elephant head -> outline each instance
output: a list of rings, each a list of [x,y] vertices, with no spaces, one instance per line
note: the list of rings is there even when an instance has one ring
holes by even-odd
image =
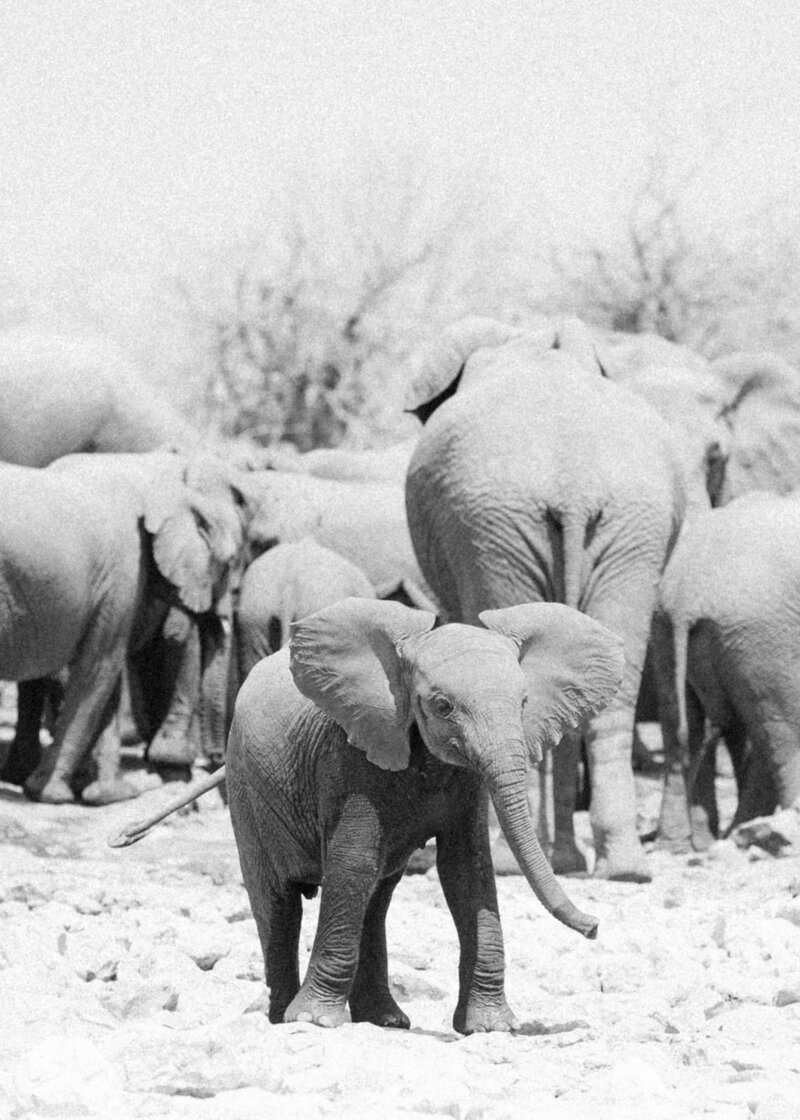
[[[622,642],[599,624],[569,608],[556,604],[529,604],[481,613],[484,628],[452,623],[434,629],[435,615],[389,602],[346,599],[291,626],[291,673],[299,690],[345,730],[351,743],[378,767],[399,772],[410,764],[409,732],[414,723],[429,751],[442,762],[472,770],[485,779],[506,839],[536,895],[557,919],[591,937],[597,925],[574,908],[558,885],[539,844],[527,808],[525,776],[528,762],[541,760],[543,748],[557,744],[566,729],[603,708],[620,684],[623,666]]]
[[[144,527],[152,539],[152,553],[157,571],[173,591],[181,607],[196,615],[211,611],[227,590],[229,577],[240,559],[244,545],[244,498],[235,485],[225,464],[212,458],[188,461],[176,455],[170,458],[167,469],[158,472],[145,496]]]
[[[786,493],[800,486],[800,374],[784,359],[772,353],[739,353],[714,360],[711,369],[722,384],[726,402],[722,414],[731,434],[731,448],[720,505],[750,490],[767,490],[778,493]]]
[[[247,505],[251,514],[247,531],[250,559],[254,559],[277,544],[297,540],[313,534],[319,520],[318,495],[324,484],[301,473],[272,469],[255,471],[247,476],[246,487]]]
[[[594,374],[602,374],[604,370],[599,351],[587,327],[577,317],[569,316],[546,323],[540,328],[533,329],[510,325],[489,318],[469,317],[451,324],[432,345],[415,358],[416,367],[407,396],[406,410],[415,414],[424,424],[440,405],[457,391],[462,391],[489,378],[507,367],[509,351],[519,352],[523,360],[537,360],[552,350],[568,356],[580,367]],[[497,352],[502,348],[503,354],[499,361]]]
[[[647,401],[670,426],[676,437],[676,452],[683,466],[691,510],[700,512],[720,502],[728,460],[731,450],[731,434],[723,418],[725,404],[723,384],[712,374],[677,365],[649,365],[630,373],[623,383],[625,387]]]
[[[170,455],[168,469],[158,473],[145,496],[144,528],[152,539],[152,555],[157,577],[157,595],[188,612],[198,622],[201,644],[200,721],[204,749],[211,758],[222,753],[227,728],[232,657],[232,594],[244,569],[246,544],[245,529],[252,508],[247,491],[247,477],[216,457],[208,455],[189,459]]]

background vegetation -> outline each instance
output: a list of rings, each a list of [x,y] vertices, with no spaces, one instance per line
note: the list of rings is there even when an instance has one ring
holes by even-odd
[[[334,184],[312,204],[292,200],[262,222],[245,243],[218,247],[198,270],[173,268],[153,307],[142,292],[98,290],[72,282],[69,310],[80,329],[120,335],[107,308],[125,303],[136,317],[151,316],[149,351],[136,336],[135,354],[197,423],[230,437],[245,437],[264,447],[287,441],[302,451],[319,446],[381,446],[410,434],[417,424],[402,413],[416,348],[443,325],[463,315],[478,314],[524,323],[564,311],[575,313],[601,330],[652,332],[689,345],[709,357],[741,349],[775,350],[800,366],[800,242],[795,200],[776,199],[752,214],[735,236],[701,226],[693,210],[714,145],[710,143],[692,160],[669,142],[655,144],[639,175],[602,231],[571,240],[533,199],[527,213],[497,215],[489,185],[443,182],[429,159],[407,159],[393,168],[372,168],[353,184]],[[24,326],[29,318],[28,296],[0,283],[0,326]]]

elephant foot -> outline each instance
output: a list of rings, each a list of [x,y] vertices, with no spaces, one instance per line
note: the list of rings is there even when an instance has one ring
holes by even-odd
[[[703,852],[708,851],[717,839],[709,828],[693,828],[691,847],[696,852]]]
[[[111,804],[115,802],[131,799],[137,797],[139,792],[135,786],[123,779],[117,779],[112,781],[104,781],[96,780],[84,788],[81,793],[81,799],[84,804],[97,806]]]
[[[159,767],[153,771],[155,778],[165,784],[172,782],[182,782],[187,783],[192,781],[192,768],[188,765],[165,765]]]
[[[621,882],[648,883],[652,881],[652,875],[642,854],[638,853],[627,858],[602,855],[597,857],[593,873],[594,878]]]
[[[159,731],[152,741],[147,752],[147,762],[156,768],[176,766],[190,766],[194,763],[197,752],[185,735],[170,735]]]
[[[283,1019],[284,1023],[293,1022],[301,1022],[312,1023],[322,1027],[333,1028],[340,1026],[348,1021],[348,1014],[345,1000],[328,1002],[314,999],[301,989],[297,996],[293,999],[285,1011]]]
[[[38,731],[32,737],[20,732],[19,726],[16,735],[10,745],[0,770],[0,781],[21,787],[25,784],[26,780],[35,772],[41,763],[43,754]]]
[[[65,779],[53,775],[42,784],[37,781],[35,773],[25,781],[23,788],[26,797],[32,801],[50,804],[59,804],[74,803],[76,799],[73,791]]]
[[[361,989],[355,986],[350,995],[349,1002],[352,1022],[369,1022],[382,1027],[409,1029],[410,1021],[408,1017],[397,1004],[385,983],[370,987],[366,985]]]
[[[38,758],[32,762],[26,763],[15,757],[12,749],[6,763],[0,771],[0,781],[17,786],[23,787],[27,779],[33,774],[37,767],[39,760]]]
[[[367,1022],[386,1028],[403,1029],[410,1029],[410,1020],[388,992],[379,996],[375,995],[372,999],[360,999],[356,1000],[351,997],[350,1004],[352,1023]]]
[[[712,820],[704,809],[696,806],[690,814],[691,828],[691,845],[694,851],[699,852],[707,851],[717,839],[716,819]]]
[[[655,840],[655,851],[664,852],[675,855],[683,855],[687,854],[693,850],[692,839],[688,836],[670,836],[658,834]]]
[[[519,1021],[511,1010],[504,997],[499,1003],[473,1002],[465,1010],[458,1006],[453,1017],[453,1027],[457,1032],[465,1035],[488,1032],[514,1032],[520,1029]]]
[[[559,875],[572,876],[579,876],[586,875],[588,871],[586,859],[574,843],[574,841],[556,843],[553,848],[550,861],[554,872]]]

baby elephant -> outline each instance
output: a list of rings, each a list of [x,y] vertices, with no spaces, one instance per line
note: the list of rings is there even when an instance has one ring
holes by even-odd
[[[242,578],[236,615],[239,681],[243,681],[254,665],[263,657],[275,652],[289,642],[289,624],[341,599],[350,596],[374,598],[374,591],[364,572],[350,561],[332,550],[320,545],[310,536],[300,540],[278,543],[251,562]]]
[[[659,830],[666,847],[706,849],[718,833],[719,817],[715,793],[715,754],[705,733],[705,720],[722,732],[733,762],[740,798],[731,827],[800,802],[800,649],[796,638],[800,608],[800,496],[752,492],[695,519],[683,531],[662,578],[658,607],[653,620],[653,645],[668,773]]]
[[[621,642],[602,626],[566,606],[531,603],[481,614],[482,627],[451,623],[434,629],[435,615],[393,602],[345,599],[293,625],[290,647],[258,663],[239,692],[229,742],[226,768],[230,808],[242,870],[263,949],[272,1022],[303,1020],[333,1027],[345,1021],[348,1002],[352,1019],[393,1027],[410,1026],[389,989],[385,920],[392,893],[413,850],[436,838],[438,873],[460,940],[459,997],[452,1024],[459,1033],[518,1028],[504,994],[504,952],[487,828],[487,787],[509,845],[536,895],[556,918],[589,938],[596,936],[597,920],[577,910],[564,894],[539,846],[526,801],[526,768],[548,745],[556,745],[566,729],[602,708],[616,691],[624,668]],[[302,901],[322,886],[317,934],[305,979],[300,983],[298,959]],[[138,840],[152,821],[129,830],[117,843]]]

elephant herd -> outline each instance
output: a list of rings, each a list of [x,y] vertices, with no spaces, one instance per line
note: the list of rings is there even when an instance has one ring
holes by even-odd
[[[548,911],[589,938],[598,924],[573,906],[552,874],[587,870],[573,827],[583,758],[597,877],[642,882],[650,877],[637,828],[632,746],[643,673],[651,665],[667,761],[660,834],[666,845],[704,847],[719,831],[713,745],[723,735],[740,785],[736,822],[800,800],[800,705],[795,695],[796,627],[800,626],[800,497],[800,374],[773,355],[738,355],[709,362],[684,347],[654,337],[595,334],[571,317],[531,329],[472,317],[445,328],[411,363],[407,409],[421,422],[418,436],[387,451],[245,454],[220,442],[212,450],[124,367],[69,339],[24,345],[0,340],[0,395],[15,402],[0,421],[3,533],[0,543],[0,679],[19,682],[18,727],[0,773],[36,800],[105,803],[134,794],[122,768],[118,714],[123,677],[151,766],[187,765],[200,747],[213,762],[227,762],[202,788],[225,778],[240,861],[263,948],[274,1022],[298,1018],[335,1026],[346,1015],[387,1026],[409,1025],[388,985],[385,920],[392,893],[414,849],[435,837],[439,875],[461,942],[457,1031],[512,1029],[516,1022],[504,996],[502,942],[492,864],[503,841]],[[323,885],[318,933],[306,977],[297,973],[301,902]],[[51,747],[39,748],[40,727],[48,700],[56,710]],[[487,794],[503,835],[490,850]],[[138,840],[157,817],[126,829],[118,843]],[[60,392],[78,370],[81,392]]]
[[[192,763],[198,751],[217,764],[224,754],[232,697],[254,660],[285,643],[290,622],[343,595],[394,596],[426,608],[431,602],[412,552],[400,482],[319,478],[262,467],[253,451],[218,441],[211,447],[108,343],[10,334],[0,342],[0,463],[3,536],[0,540],[0,680],[17,681],[17,735],[0,753],[0,780],[21,786],[34,801],[103,804],[135,796],[137,789],[123,769],[119,713],[123,685],[138,737],[146,742],[149,765],[167,776]],[[53,744],[42,751],[39,732],[49,710]]]

